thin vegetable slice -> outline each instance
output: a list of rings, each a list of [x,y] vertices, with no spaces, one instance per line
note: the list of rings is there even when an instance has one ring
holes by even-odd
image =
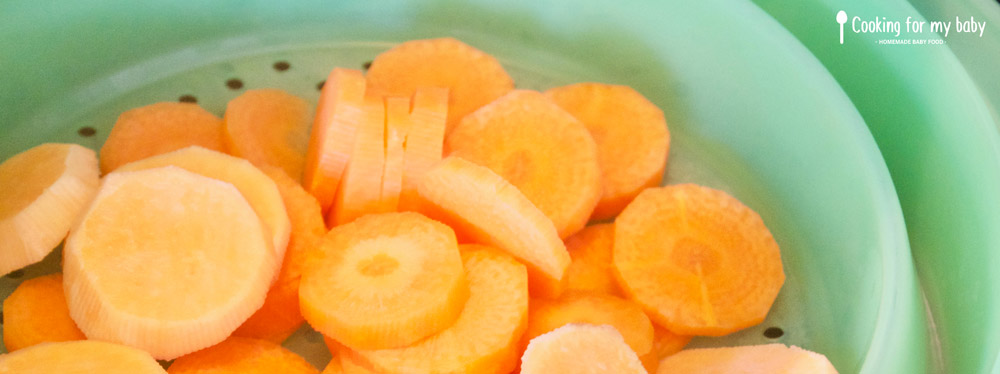
[[[6,350],[10,352],[45,342],[83,340],[87,337],[82,333],[70,317],[65,295],[63,289],[63,276],[57,273],[27,280],[21,283],[3,302],[3,337]]]
[[[410,99],[405,97],[385,97],[385,104],[386,115],[384,141],[385,155],[380,198],[384,207],[388,211],[398,211],[404,172],[404,156],[409,132],[412,126],[410,115]]]
[[[297,181],[301,180],[310,133],[310,127],[314,117],[309,104],[304,100],[279,89],[256,89],[249,90],[228,102],[224,118],[224,132],[227,149],[232,155],[246,159],[257,166],[270,165],[280,167],[290,176]]]
[[[572,293],[564,295],[557,300],[531,299],[528,328],[523,338],[525,343],[538,336],[568,324],[577,323],[584,323],[596,325],[611,325],[622,335],[629,347],[641,357],[652,350],[654,338],[654,327],[640,306],[630,301],[613,296],[596,293]]]
[[[419,195],[417,189],[419,181],[425,172],[442,159],[449,94],[447,88],[429,87],[418,87],[414,93],[412,100],[412,109],[410,113],[411,126],[408,132],[405,149],[403,177],[399,205],[400,210],[418,211],[420,202]]]
[[[350,222],[366,214],[391,212],[382,202],[381,195],[382,177],[385,166],[385,107],[382,98],[369,96],[365,99],[364,110],[364,121],[359,125],[349,160],[338,190],[335,201],[326,218],[330,227]]]
[[[221,152],[226,150],[222,120],[193,103],[161,102],[129,110],[120,115],[100,151],[100,168],[103,173],[109,173],[122,165],[156,155],[191,146],[197,146]]]
[[[216,345],[181,357],[175,360],[166,371],[170,374],[269,374],[273,373],[296,374],[319,374],[318,370],[301,357],[276,343],[264,340],[239,337],[232,337]]]
[[[837,374],[836,370],[825,356],[793,346],[786,346],[782,344],[759,345],[735,347],[694,349],[684,350],[666,358],[660,363],[657,374],[703,374],[726,373],[768,374],[796,374],[800,373],[823,374]]]
[[[87,373],[166,374],[166,372],[148,353],[138,349],[106,342],[87,340],[66,342],[51,342],[39,344],[16,352],[0,355],[0,373],[22,374]]]
[[[364,120],[364,104],[366,80],[360,71],[351,69],[333,68],[323,86],[320,96],[316,116],[311,129],[303,173],[303,187],[317,198],[324,213],[332,206],[353,148],[357,129]]]
[[[521,374],[543,374],[563,372],[572,373],[615,374],[647,374],[634,351],[625,342],[618,330],[609,325],[568,324],[531,340],[521,359]]]
[[[612,253],[614,242],[614,224],[598,224],[587,227],[565,240],[566,246],[572,261],[566,272],[566,291],[586,291],[597,292],[617,296],[624,296],[614,276],[614,266],[612,260]]]

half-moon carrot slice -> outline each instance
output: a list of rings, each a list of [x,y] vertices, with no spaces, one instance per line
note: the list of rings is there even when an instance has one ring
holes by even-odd
[[[364,120],[358,127],[349,161],[339,186],[336,197],[327,217],[328,226],[342,225],[367,214],[392,212],[382,204],[381,195],[382,177],[385,165],[385,107],[382,97],[367,96],[364,105]]]
[[[232,155],[247,159],[256,166],[269,165],[280,167],[290,176],[297,181],[302,180],[302,174],[310,133],[310,127],[314,117],[309,104],[305,100],[278,89],[256,89],[249,90],[229,101],[223,118],[226,147]]]
[[[617,296],[623,296],[614,274],[614,266],[612,262],[612,252],[614,241],[614,224],[597,224],[585,228],[565,240],[566,246],[572,261],[567,271],[565,282],[567,291],[592,291]]]
[[[515,90],[465,117],[448,136],[445,143],[445,154],[460,157],[491,169],[515,186],[553,222],[561,238],[566,238],[585,226],[601,195],[601,172],[598,162],[596,146],[585,126],[564,110],[540,93],[526,90]]]
[[[196,174],[174,166],[108,174],[92,204],[67,239],[64,249],[64,284],[70,315],[88,338],[119,343],[143,349],[159,359],[171,359],[219,343],[261,306],[278,269],[266,228],[240,192],[231,184]]]
[[[465,115],[492,101],[513,89],[514,82],[495,58],[454,38],[438,38],[408,41],[378,55],[373,61],[367,73],[368,89],[381,95],[390,96],[411,96],[417,88],[425,86],[446,87],[451,93],[447,113],[449,130]]]
[[[726,373],[769,374],[796,374],[800,373],[823,374],[837,374],[836,370],[824,355],[793,346],[786,346],[782,344],[761,345],[715,348],[705,348],[684,350],[666,358],[660,364],[657,374],[703,374]]]
[[[103,173],[109,173],[122,165],[156,155],[191,146],[197,146],[221,152],[225,151],[222,120],[193,103],[162,102],[126,111],[120,115],[100,151],[100,167]]]
[[[345,350],[340,353],[351,355],[360,363],[376,372],[425,374],[446,373],[493,374],[508,373],[514,369],[517,363],[518,341],[526,326],[528,305],[528,290],[526,268],[511,257],[496,250],[485,250],[463,247],[462,256],[468,280],[470,296],[457,321],[443,331],[413,345],[396,349],[359,351]]]
[[[318,370],[301,357],[276,343],[264,340],[240,337],[231,337],[218,344],[176,359],[166,371],[170,374],[268,374],[275,373],[298,374],[319,374]]]
[[[668,158],[670,138],[663,112],[639,93],[628,86],[593,83],[579,83],[547,90],[545,95],[585,124],[597,144],[597,151],[602,173],[603,194],[591,218],[597,220],[613,218],[637,195],[645,188],[659,186]]]
[[[570,262],[570,258],[551,221],[514,186],[489,169],[455,156],[445,159],[424,174],[418,188],[420,195],[427,203],[423,208],[426,214],[448,224],[464,237],[476,242],[488,244],[503,250],[522,261],[528,266],[533,296],[555,298],[562,292],[562,279]]]
[[[20,284],[3,302],[3,337],[6,350],[11,352],[41,343],[80,340],[86,339],[70,316],[63,288],[63,279],[61,274],[52,274],[27,280]]]
[[[412,126],[410,115],[410,99],[406,97],[385,97],[385,132],[384,137],[385,159],[382,178],[380,202],[387,211],[397,211],[398,209],[403,180],[404,168],[404,154],[409,132]]]
[[[425,172],[442,159],[445,133],[449,93],[447,88],[429,87],[418,87],[414,93],[412,100],[412,108],[410,113],[411,125],[407,136],[404,159],[403,179],[399,205],[399,210],[417,211],[419,206],[419,195],[417,191],[418,182]]]
[[[634,351],[627,344],[618,330],[609,325],[569,324],[532,339],[524,353],[521,360],[521,374],[574,373],[615,374],[647,374]]]
[[[304,316],[314,328],[344,345],[356,349],[379,349],[406,346],[442,330],[455,322],[470,294],[454,234],[449,227],[413,212],[366,215],[348,224],[335,227],[324,237],[321,251],[315,263],[307,268],[300,285],[300,305]]]
[[[317,198],[324,213],[328,211],[334,200],[353,148],[357,129],[364,120],[364,102],[366,81],[363,74],[358,70],[333,68],[323,86],[311,131],[303,172],[303,187]]]
[[[653,349],[645,355],[639,357],[648,373],[656,373],[660,361],[664,358],[681,351],[691,340],[693,336],[678,335],[654,324],[654,336]]]
[[[758,214],[724,192],[691,184],[646,189],[616,218],[613,260],[623,291],[640,304],[655,322],[678,334],[720,336],[760,323],[766,316],[785,279],[778,245]]]
[[[586,323],[596,325],[610,325],[616,328],[631,348],[640,356],[652,351],[654,338],[654,328],[648,317],[644,313],[641,307],[633,302],[614,296],[596,293],[568,293],[555,300],[531,299],[528,327],[522,340],[525,346],[533,338],[570,323]]]
[[[0,355],[0,373],[21,374],[84,373],[119,373],[142,374],[165,374],[166,372],[147,352],[134,348],[107,342],[87,340],[64,342],[47,342],[11,353]]]

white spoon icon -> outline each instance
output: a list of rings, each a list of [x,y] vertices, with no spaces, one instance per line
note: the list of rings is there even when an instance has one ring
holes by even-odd
[[[844,25],[847,21],[847,16],[845,11],[842,10],[837,13],[836,20],[840,25],[840,44],[844,44]]]

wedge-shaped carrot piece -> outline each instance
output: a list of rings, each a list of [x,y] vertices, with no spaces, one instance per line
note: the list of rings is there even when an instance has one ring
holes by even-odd
[[[286,251],[291,229],[291,225],[287,211],[279,190],[273,181],[266,175],[247,161],[242,159],[196,146],[192,146],[141,160],[120,167],[120,171],[134,171],[171,166],[175,166],[211,178],[230,183],[238,189],[264,223],[271,236],[275,259],[280,264]]]
[[[0,355],[0,373],[20,374],[89,373],[166,374],[164,370],[147,352],[134,348],[106,342],[82,340],[67,342],[51,342],[39,344],[16,352]]]
[[[610,325],[616,328],[635,353],[640,356],[652,351],[654,336],[653,325],[640,306],[628,300],[613,296],[596,293],[569,293],[556,300],[531,299],[528,327],[522,339],[525,345],[533,338],[571,323],[587,323],[597,325]]]
[[[412,344],[444,329],[455,322],[470,294],[454,234],[449,227],[414,212],[368,215],[333,229],[324,237],[321,252],[314,265],[308,266],[300,284],[300,305],[304,316],[315,329],[345,345],[357,349],[393,348]]]
[[[366,214],[383,213],[393,211],[382,204],[381,195],[382,177],[385,165],[385,106],[382,98],[369,96],[365,100],[364,110],[365,118],[362,124],[358,127],[350,158],[339,187],[335,201],[327,217],[328,226],[335,226],[350,222]]]
[[[231,337],[216,345],[181,357],[175,360],[166,371],[170,374],[229,374],[233,373],[248,374],[269,374],[273,373],[296,374],[319,374],[318,370],[301,357],[276,343],[264,340],[239,337]]]
[[[784,276],[778,245],[758,214],[724,192],[691,184],[645,189],[615,220],[614,265],[624,292],[640,304],[655,322],[678,334],[720,336],[760,323],[766,316],[784,281]]]
[[[97,195],[80,222],[69,235],[64,248],[64,285],[71,317],[88,338],[119,343],[143,349],[158,359],[171,359],[220,342],[262,305],[266,292],[278,269],[266,228],[240,192],[231,184],[196,174],[174,166],[130,172],[117,172],[106,175]]]
[[[683,350],[661,361],[657,374],[703,374],[726,373],[769,374],[796,374],[800,373],[823,374],[837,374],[836,370],[825,356],[821,354],[805,350],[795,346],[786,346],[782,344],[761,345],[718,348],[707,348]]]
[[[532,339],[521,359],[521,374],[574,373],[613,374],[647,374],[634,351],[627,344],[618,330],[609,325],[569,324]]]
[[[80,340],[86,339],[85,335],[80,331],[70,317],[63,288],[63,279],[61,274],[52,274],[27,280],[20,284],[3,302],[3,337],[6,350],[11,352],[41,343]]]
[[[0,164],[0,186],[4,187],[0,195],[0,275],[40,261],[60,243],[96,192],[99,184],[99,172],[95,152],[78,145],[49,143],[37,146],[14,156]]]
[[[585,124],[596,142],[598,157],[602,173],[603,194],[591,218],[599,220],[613,218],[636,196],[645,188],[658,186],[661,182],[668,157],[670,140],[669,133],[663,112],[638,92],[627,86],[596,83],[579,83],[547,90],[545,95]]]
[[[640,355],[640,359],[648,373],[656,373],[660,361],[664,358],[681,351],[691,340],[691,336],[678,335],[654,324],[654,338],[653,349],[645,355]]]
[[[448,157],[424,174],[418,188],[421,197],[428,202],[424,209],[427,214],[448,224],[464,237],[502,249],[528,265],[533,296],[556,297],[561,293],[563,276],[570,263],[570,258],[551,221],[514,186],[489,169],[458,157]]]
[[[404,171],[404,147],[408,138],[408,134],[412,124],[410,116],[410,99],[405,97],[385,97],[385,103],[386,117],[384,138],[385,156],[382,179],[381,194],[382,205],[389,211],[398,211]]]
[[[103,173],[108,173],[125,164],[159,154],[195,145],[212,150],[223,152],[226,148],[224,141],[222,121],[216,116],[206,111],[194,103],[162,102],[130,110],[121,114],[100,151],[100,167]]]
[[[449,89],[452,95],[448,107],[448,129],[452,128],[461,118],[513,89],[513,81],[495,58],[458,40],[451,38],[439,38],[408,41],[378,55],[373,61],[367,73],[368,89],[382,95],[411,96],[417,88],[425,86],[444,87]]]
[[[587,227],[565,240],[566,246],[572,261],[566,273],[566,291],[589,291],[618,296],[623,296],[614,274],[614,267],[612,261],[612,252],[614,241],[614,226],[610,224],[599,224]]]
[[[463,247],[462,255],[469,284],[470,296],[457,321],[445,330],[413,345],[397,349],[361,351],[345,350],[340,353],[350,355],[367,368],[376,372],[401,373],[465,373],[474,374],[489,373],[493,374],[508,373],[516,367],[518,341],[525,328],[527,320],[528,296],[526,268],[511,257],[496,250],[467,249]]]
[[[405,149],[402,188],[400,196],[399,209],[403,210],[418,211],[420,202],[417,187],[420,179],[426,171],[442,159],[449,94],[447,88],[427,87],[418,87],[413,95],[410,116],[410,128],[408,132]]]
[[[225,142],[228,150],[232,155],[246,159],[255,165],[273,165],[281,168],[296,181],[301,180],[310,133],[310,129],[314,116],[309,104],[305,100],[278,89],[257,89],[247,91],[229,102],[223,119],[224,123]]]
[[[364,103],[366,81],[362,73],[357,70],[334,68],[329,75],[323,86],[311,131],[303,173],[303,187],[317,198],[324,213],[332,206],[353,148],[357,129],[364,120],[363,101]]]
[[[585,126],[542,94],[535,91],[515,90],[465,117],[448,136],[445,143],[445,153],[460,157],[491,169],[515,186],[553,222],[561,238],[565,238],[584,227],[601,195],[601,172],[598,162],[596,145]]]
[[[315,198],[306,192],[301,186],[277,167],[264,166],[260,169],[273,180],[278,188],[288,212],[292,228],[287,250],[277,279],[269,291],[263,306],[236,330],[233,335],[267,340],[280,343],[290,336],[304,321],[300,311],[298,293],[301,275],[308,260],[319,245],[326,232],[319,205]]]

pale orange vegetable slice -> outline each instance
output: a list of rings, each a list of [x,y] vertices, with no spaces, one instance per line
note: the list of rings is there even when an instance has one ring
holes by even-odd
[[[614,224],[598,224],[587,227],[565,240],[566,246],[572,261],[565,276],[566,291],[589,291],[618,296],[624,296],[614,276],[614,266],[612,260],[612,253],[614,241]]]
[[[100,151],[100,168],[103,173],[108,173],[125,164],[160,154],[191,146],[197,146],[221,152],[225,151],[222,120],[193,103],[161,102],[129,110],[121,114],[109,134]]]
[[[410,116],[411,122],[406,141],[402,187],[399,205],[400,210],[418,211],[420,202],[417,189],[419,181],[425,172],[442,159],[449,94],[447,88],[429,87],[418,87],[413,95]]]
[[[661,327],[654,325],[654,338],[653,349],[645,355],[639,355],[641,360],[648,373],[656,373],[660,360],[681,351],[691,340],[692,336],[677,335]]]
[[[160,374],[167,373],[147,352],[134,348],[106,342],[87,340],[66,342],[47,342],[11,353],[0,355],[0,373],[21,374],[41,374],[64,373],[70,374],[101,373]]]
[[[301,357],[276,343],[264,340],[239,337],[232,337],[218,344],[176,359],[166,371],[170,374],[269,374],[273,373],[294,374],[319,374],[318,370]]]
[[[398,211],[404,172],[404,156],[409,132],[412,126],[410,115],[410,99],[406,97],[385,97],[385,104],[386,115],[384,140],[385,156],[380,197],[382,206],[388,211]]]
[[[358,127],[349,161],[339,186],[335,201],[327,217],[328,226],[342,225],[367,214],[392,212],[382,204],[381,195],[382,177],[385,166],[385,106],[382,98],[369,96],[364,101],[364,120]]]
[[[521,374],[544,374],[561,372],[570,373],[614,374],[647,374],[638,357],[615,328],[609,325],[568,324],[531,340],[521,359]]]
[[[533,338],[568,324],[577,323],[584,323],[596,325],[610,325],[617,329],[631,349],[638,355],[645,355],[653,349],[654,329],[648,317],[644,313],[641,307],[633,302],[618,297],[596,293],[569,293],[556,300],[532,299],[529,315],[529,323],[523,339],[525,345]]]
[[[99,173],[96,156],[93,151],[78,145],[48,143],[35,147],[16,155],[0,164],[0,186],[4,187],[0,195],[0,276],[40,261],[60,243],[96,192],[99,184]]]
[[[246,159],[257,166],[270,165],[279,167],[295,180],[301,180],[310,133],[310,129],[314,116],[309,103],[298,97],[278,89],[251,89],[229,101],[223,119],[226,148],[232,155]]]
[[[820,374],[837,374],[836,370],[824,355],[793,346],[786,346],[782,344],[761,345],[717,348],[690,349],[681,351],[662,360],[656,374],[703,374],[726,373],[768,374],[797,374],[801,373]]]
[[[6,351],[13,352],[39,343],[80,340],[87,339],[70,317],[63,288],[63,276],[57,273],[27,280],[21,283],[3,302],[3,337]]]
[[[323,86],[309,140],[303,173],[303,187],[317,198],[324,213],[332,206],[354,145],[357,129],[364,120],[364,103],[366,81],[363,74],[358,70],[334,68],[330,73]]]

